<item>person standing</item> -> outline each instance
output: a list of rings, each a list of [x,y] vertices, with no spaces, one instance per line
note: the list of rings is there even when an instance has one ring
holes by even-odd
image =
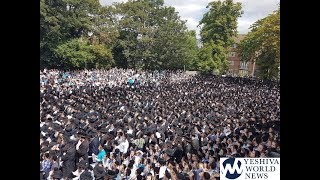
[[[138,149],[139,150],[143,150],[144,144],[145,144],[145,140],[140,133],[138,140],[137,138],[134,142],[134,143]]]
[[[85,134],[80,134],[80,138],[76,147],[77,157],[77,162],[80,161],[81,158],[85,161],[89,163],[88,159],[89,143],[89,142],[86,137]]]
[[[100,163],[102,163],[102,161],[104,158],[106,154],[105,150],[103,149],[102,145],[99,145],[99,152],[96,158],[96,161]]]
[[[88,155],[92,155],[93,154],[97,156],[99,152],[100,140],[99,136],[94,136],[89,145],[89,148]],[[92,158],[89,158],[89,164],[92,164],[93,162]]]
[[[63,161],[62,166],[62,170],[64,179],[66,179],[72,172],[76,170],[76,164],[75,159],[76,153],[76,149],[73,143],[71,142],[69,142],[64,148],[64,152],[62,158],[61,156],[61,161]]]
[[[52,163],[50,159],[49,158],[49,153],[45,153],[43,156],[42,166],[41,170],[43,173],[44,180],[45,179],[48,177],[51,170]]]

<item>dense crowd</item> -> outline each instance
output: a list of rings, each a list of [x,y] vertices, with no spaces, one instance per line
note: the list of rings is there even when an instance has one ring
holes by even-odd
[[[193,179],[198,180],[219,179],[219,173],[220,157],[280,157],[280,136],[279,132],[280,122],[280,86],[278,82],[266,81],[247,78],[196,75],[192,76],[183,72],[163,71],[139,71],[119,69],[101,70],[65,72],[54,70],[45,70],[40,72],[40,171],[41,179],[78,179],[82,180],[93,179],[126,179],[130,180],[141,179]]]

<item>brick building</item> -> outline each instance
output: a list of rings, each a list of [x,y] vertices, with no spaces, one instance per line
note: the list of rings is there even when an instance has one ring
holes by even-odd
[[[234,74],[232,75],[237,75],[241,76],[250,75],[250,76],[254,75],[257,69],[256,64],[251,61],[246,62],[242,61],[241,60],[240,53],[238,47],[239,44],[241,40],[242,40],[246,37],[245,36],[244,34],[240,34],[236,37],[234,37],[235,44],[234,42],[233,47],[231,47],[228,49],[229,53],[228,52],[229,68],[229,73]]]

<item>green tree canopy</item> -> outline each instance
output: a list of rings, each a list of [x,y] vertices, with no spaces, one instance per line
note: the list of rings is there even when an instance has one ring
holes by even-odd
[[[245,39],[241,41],[240,46],[241,52],[241,56],[242,60],[247,61],[254,61],[257,63],[258,69],[257,75],[262,78],[267,79],[277,78],[279,74],[280,58],[280,7],[278,10],[266,17],[257,21],[251,26],[251,30],[245,38]]]
[[[209,73],[213,72],[218,73],[225,73],[228,69],[226,50],[223,46],[217,45],[211,40],[210,42],[206,43],[204,43],[203,47],[200,49],[199,54],[199,59],[198,66],[200,71],[205,73]]]
[[[199,53],[199,61],[198,66],[200,71],[205,72],[210,72],[215,71],[218,73],[225,73],[228,69],[227,48],[233,44],[233,37],[237,35],[237,21],[239,17],[243,14],[242,9],[241,3],[234,3],[233,0],[226,0],[224,1],[214,1],[209,3],[207,7],[209,10],[203,17],[199,24],[201,26],[203,26],[200,32],[201,38],[203,45]]]
[[[89,68],[94,67],[98,68],[115,66],[126,68],[159,69],[194,69],[193,65],[197,64],[198,55],[198,50],[195,32],[187,30],[186,22],[181,20],[180,17],[173,7],[164,6],[164,0],[130,0],[125,3],[115,3],[110,6],[101,6],[98,0],[40,0],[40,31],[41,67],[70,69],[75,68]]]
[[[65,58],[61,59],[61,56],[57,56],[57,52],[62,52],[59,48],[65,46],[72,47],[78,42],[77,39],[83,37],[85,40],[90,32],[95,34],[91,38],[98,37],[99,40],[103,40],[101,34],[107,31],[116,34],[112,31],[103,29],[108,22],[106,18],[101,18],[102,8],[98,0],[40,0],[40,63],[41,67],[54,68],[69,68],[70,62],[64,62]],[[103,41],[97,43],[107,43],[115,40],[109,37],[109,41]],[[79,62],[74,64],[72,64],[77,66],[82,64],[79,60],[71,62]],[[83,51],[83,57],[89,57],[84,53],[87,51]]]
[[[70,69],[74,69],[89,68],[87,69],[96,68],[109,68],[113,65],[113,61],[112,54],[110,49],[108,49],[102,45],[91,45],[87,42],[89,41],[84,40],[81,38],[77,39],[73,39],[65,43],[58,46],[55,50],[55,54],[57,58],[61,59],[63,63],[60,65],[64,68]]]
[[[223,45],[221,46],[227,47],[233,45],[233,39],[231,38],[237,35],[237,21],[239,17],[243,14],[241,3],[234,3],[233,0],[226,0],[222,1],[214,1],[209,3],[207,7],[209,10],[203,17],[199,24],[203,26],[200,33],[202,42],[206,43],[212,40],[216,44]]]
[[[118,11],[117,17],[121,17],[119,21],[119,29],[120,35],[117,45],[113,52],[117,54],[116,61],[117,65],[121,67],[128,67],[148,69],[182,69],[188,62],[193,61],[194,57],[190,51],[196,51],[194,46],[186,44],[188,40],[188,32],[184,21],[180,20],[180,17],[173,7],[167,7],[163,5],[163,1],[142,0],[134,1],[129,0],[128,2],[115,4]]]

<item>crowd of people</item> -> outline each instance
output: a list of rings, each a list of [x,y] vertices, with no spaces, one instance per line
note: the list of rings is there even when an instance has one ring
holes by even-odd
[[[65,72],[55,70],[40,70],[40,179],[72,179],[87,180],[95,179],[138,180],[145,179],[150,180],[181,179],[210,180],[219,179],[220,157],[280,157],[280,135],[279,130],[280,124],[280,86],[278,82],[236,77],[226,77],[207,75],[189,75],[181,71],[177,72],[169,71],[140,71],[120,69]]]

